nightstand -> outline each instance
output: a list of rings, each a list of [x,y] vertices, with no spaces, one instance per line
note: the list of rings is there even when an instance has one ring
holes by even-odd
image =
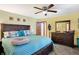
[[[5,54],[4,52],[4,48],[2,46],[2,41],[0,41],[0,55]]]

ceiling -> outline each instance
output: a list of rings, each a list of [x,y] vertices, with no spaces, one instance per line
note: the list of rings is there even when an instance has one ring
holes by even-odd
[[[72,13],[77,12],[79,12],[79,4],[55,4],[55,6],[50,9],[53,10],[51,9],[56,10],[59,12],[55,13],[49,13],[51,12],[47,13],[49,15],[46,16],[42,13],[37,14],[33,14],[36,12],[41,11],[34,8],[32,7],[38,7],[42,8],[44,6],[48,6],[50,4],[0,4],[0,10],[9,11],[7,12],[16,13],[22,15],[31,17],[39,19],[40,18],[46,18],[58,16],[68,14],[74,12]]]

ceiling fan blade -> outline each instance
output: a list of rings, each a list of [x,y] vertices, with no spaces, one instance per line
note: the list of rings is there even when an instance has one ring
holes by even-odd
[[[54,6],[54,4],[50,4],[48,7],[48,9]]]
[[[53,10],[48,10],[48,12],[52,12],[57,13],[57,11]]]
[[[37,7],[33,7],[40,10],[42,10],[44,9]]]
[[[39,11],[39,12],[34,13],[37,14],[43,11]]]

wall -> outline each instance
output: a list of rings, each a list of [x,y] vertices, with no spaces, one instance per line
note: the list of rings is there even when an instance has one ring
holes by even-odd
[[[52,18],[37,20],[40,22],[41,21],[47,21],[47,24],[51,24],[52,28],[51,32],[55,32],[55,22],[57,21],[70,20],[71,22],[71,30],[75,30],[75,31],[74,44],[77,45],[77,41],[76,38],[79,37],[79,32],[78,23],[79,13],[74,13],[66,15],[56,17],[52,17]],[[49,37],[49,31],[47,29],[47,34]]]
[[[26,25],[30,25],[31,27],[32,32],[35,34],[36,32],[36,19],[29,17],[24,16],[12,13],[7,12],[0,10],[0,23],[11,24],[17,24]],[[13,17],[13,20],[9,20],[9,17]],[[20,18],[20,21],[17,21],[17,18]],[[23,19],[26,19],[26,22],[23,22]]]

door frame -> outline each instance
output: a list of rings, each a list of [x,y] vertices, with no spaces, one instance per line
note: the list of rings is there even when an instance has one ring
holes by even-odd
[[[44,23],[45,22],[46,24],[46,37],[47,35],[47,21],[39,21],[37,23],[36,21],[36,25],[38,23]],[[37,25],[36,27],[36,33],[37,31]],[[45,25],[44,28],[45,30]],[[45,36],[45,33],[44,34]]]

